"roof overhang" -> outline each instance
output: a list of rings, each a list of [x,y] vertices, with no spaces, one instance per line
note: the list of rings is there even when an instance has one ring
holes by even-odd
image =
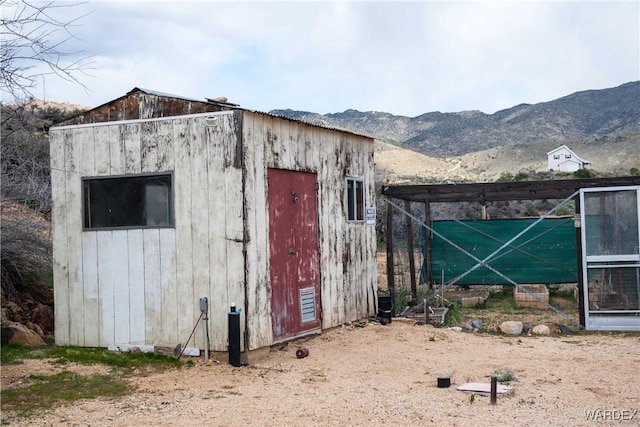
[[[626,176],[628,177],[594,178],[542,181],[530,181],[479,183],[416,185],[382,186],[382,195],[402,200],[421,202],[485,202],[498,201],[521,200],[566,199],[581,188],[610,187],[640,185],[640,176]]]

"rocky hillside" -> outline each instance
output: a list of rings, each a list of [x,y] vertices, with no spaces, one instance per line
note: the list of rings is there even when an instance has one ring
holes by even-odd
[[[416,117],[397,116],[382,112],[363,112],[352,110],[324,115],[308,112],[289,110],[274,110],[270,113],[320,124],[344,128],[362,132],[430,156],[458,156],[499,147],[518,145],[527,147],[543,142],[549,142],[556,146],[569,141],[593,140],[614,134],[640,132],[640,81],[624,84],[614,88],[579,92],[548,102],[533,104],[523,104],[491,114],[486,114],[479,111],[469,111],[454,113],[429,112]]]

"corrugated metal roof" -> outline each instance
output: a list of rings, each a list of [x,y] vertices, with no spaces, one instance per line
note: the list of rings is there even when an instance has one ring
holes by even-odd
[[[135,87],[125,95],[129,95],[139,91],[143,92],[147,94],[152,95],[164,97],[173,98],[189,101],[206,103],[207,101],[190,98],[182,96],[154,90],[136,87]]]
[[[374,136],[356,132],[348,129],[314,123],[299,119],[295,119],[282,115],[274,114],[267,112],[249,109],[241,107],[237,104],[226,102],[219,102],[209,98],[205,100],[200,100],[149,89],[136,87],[126,94],[128,95],[134,93],[137,91],[141,91],[147,94],[164,97],[174,98],[189,101],[225,105],[233,108],[251,112],[294,122],[302,123],[308,125],[320,127],[325,129],[338,131],[372,139],[374,139]]]
[[[299,119],[296,119],[281,115],[255,110],[240,107],[238,104],[226,102],[219,102],[209,98],[205,100],[201,100],[150,89],[135,87],[134,88],[122,96],[99,106],[93,108],[87,111],[92,111],[111,103],[120,100],[137,92],[142,92],[151,95],[160,97],[177,99],[191,102],[195,102],[205,104],[214,104],[226,107],[230,109],[236,109],[290,121],[318,127],[329,130],[342,132],[370,139],[374,139],[374,136],[353,131],[348,129],[314,123]],[[82,115],[88,112],[83,112]]]
[[[337,131],[371,139],[375,139],[375,136],[357,132],[353,130],[334,126],[326,125],[322,124],[314,123],[300,119],[296,119],[292,118],[282,115],[259,111],[242,108],[238,108],[240,109],[251,112],[294,122],[305,124],[311,126],[319,127],[324,129]]]

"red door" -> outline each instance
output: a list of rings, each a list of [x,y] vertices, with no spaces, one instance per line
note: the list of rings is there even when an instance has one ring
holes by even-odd
[[[268,169],[268,180],[270,263],[270,278],[272,294],[271,306],[274,341],[281,341],[303,335],[320,327],[319,270],[318,247],[318,228],[315,174],[277,169]]]

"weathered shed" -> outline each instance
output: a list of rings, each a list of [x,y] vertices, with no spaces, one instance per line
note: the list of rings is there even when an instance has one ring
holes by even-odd
[[[104,348],[112,344],[147,345],[166,342],[204,348],[203,329],[197,328],[194,339],[185,343],[200,316],[199,298],[209,298],[210,351],[227,351],[227,314],[232,303],[241,308],[242,350],[254,350],[373,315],[377,309],[376,246],[374,216],[374,143],[370,137],[245,109],[221,100],[199,101],[136,88],[127,94],[50,129],[53,211],[54,271],[56,344]]]

